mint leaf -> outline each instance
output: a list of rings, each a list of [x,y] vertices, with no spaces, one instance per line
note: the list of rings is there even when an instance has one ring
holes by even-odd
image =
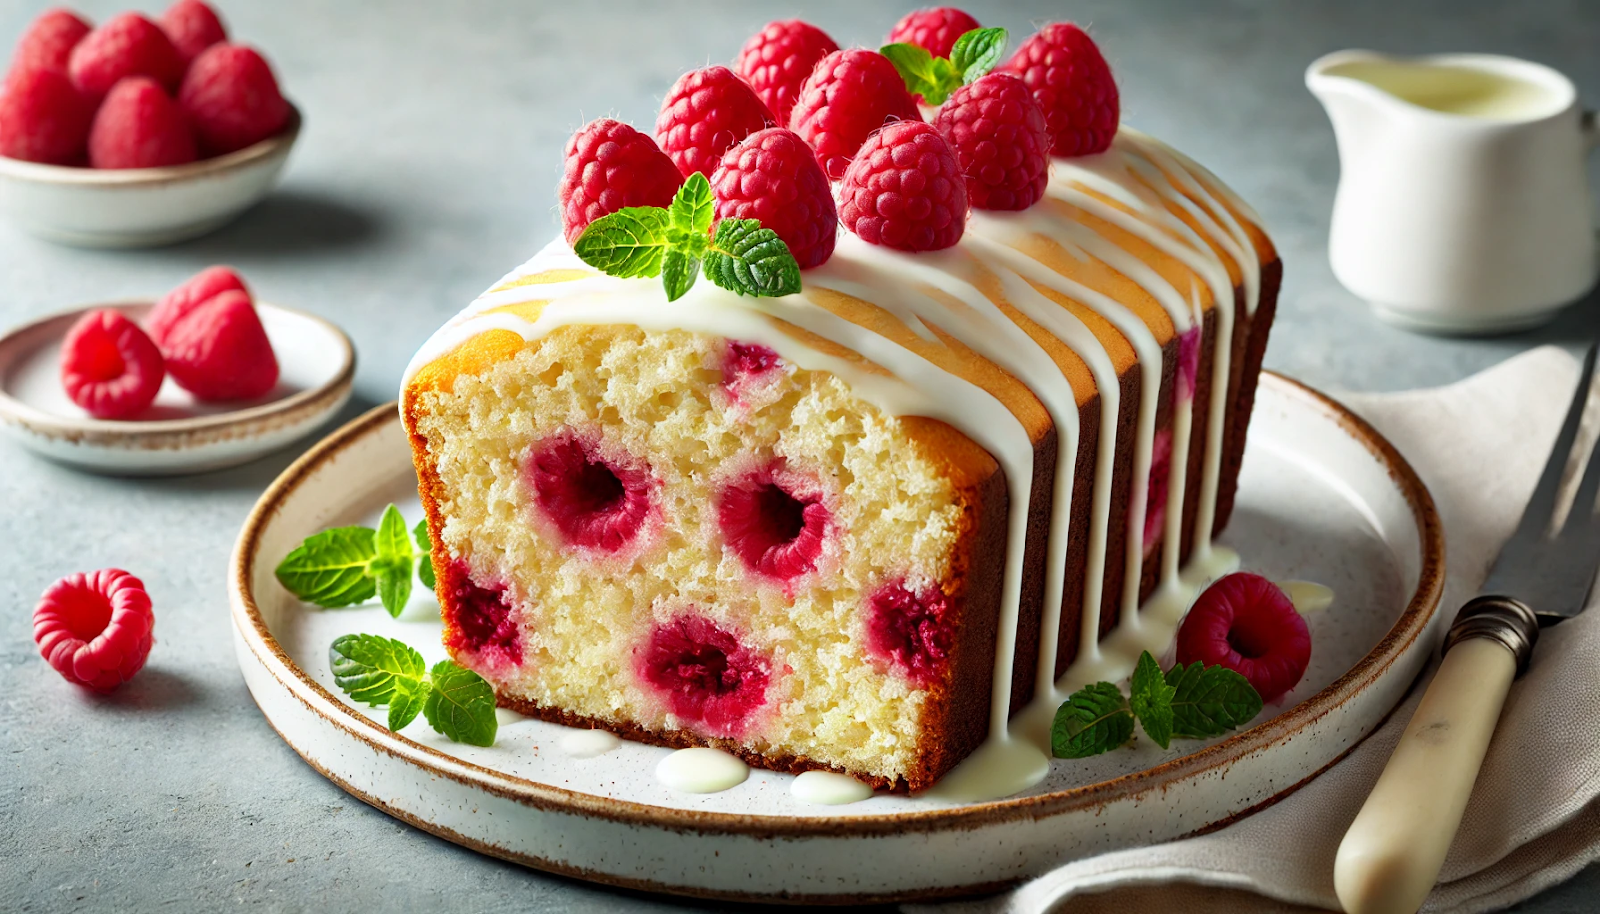
[[[1134,720],[1120,690],[1109,682],[1097,682],[1084,687],[1069,697],[1059,708],[1053,722],[1051,736],[1053,754],[1059,758],[1083,758],[1103,753],[1126,744],[1133,734]]]
[[[776,233],[763,227],[755,219],[723,219],[717,226],[709,249],[704,260],[704,269],[709,279],[717,285],[740,294],[763,297],[780,296],[798,293],[801,288],[799,267],[786,245]]]
[[[332,608],[359,604],[371,598],[377,590],[367,568],[377,553],[375,531],[366,527],[351,526],[328,529],[309,537],[285,557],[276,568],[275,575],[282,585],[300,600],[325,608]]]
[[[397,564],[402,560],[409,562],[413,558],[414,552],[412,542],[401,513],[395,505],[390,504],[382,515],[375,539],[376,561],[387,564]]]
[[[703,173],[696,172],[689,177],[676,193],[668,211],[672,229],[685,235],[704,236],[710,231],[715,211],[713,194],[708,180]]]
[[[1262,711],[1263,703],[1261,697],[1246,678],[1234,670],[1218,665],[1207,667],[1197,661],[1188,665],[1177,664],[1165,674],[1165,682],[1175,690],[1170,704],[1174,715],[1173,735],[1185,738],[1207,738],[1221,735],[1254,719]]]
[[[423,712],[430,725],[437,731],[453,741],[480,746],[493,745],[498,725],[495,710],[495,697],[492,687],[479,675],[446,659],[435,665],[431,672],[432,688],[424,699]]]
[[[409,558],[398,561],[375,561],[372,567],[372,573],[375,579],[377,592],[382,604],[391,617],[399,618],[409,600],[412,588],[413,561]]]
[[[374,706],[390,703],[402,682],[413,684],[422,680],[426,673],[425,661],[418,652],[401,641],[371,634],[350,634],[335,639],[329,650],[330,665],[336,684],[354,700]]]
[[[1173,732],[1174,713],[1171,701],[1177,690],[1165,680],[1156,660],[1148,651],[1143,651],[1131,677],[1129,708],[1149,737],[1164,749],[1168,748]]]
[[[920,94],[927,98],[939,88],[934,66],[935,59],[927,49],[913,43],[893,43],[881,47],[879,52],[891,62],[904,80],[907,90],[914,95]]]
[[[675,301],[683,296],[694,284],[701,270],[701,260],[697,257],[686,254],[676,249],[670,249],[665,254],[662,267],[662,276],[668,301]]]
[[[427,519],[423,518],[418,522],[413,531],[414,540],[421,554],[418,564],[418,575],[423,584],[431,590],[436,588],[436,580],[435,571],[432,561],[432,544]]]
[[[387,726],[392,731],[399,731],[411,723],[421,711],[432,690],[430,683],[426,680],[396,679],[394,691],[390,699]]]
[[[666,209],[655,207],[627,207],[596,220],[588,225],[574,246],[574,252],[586,263],[609,275],[624,278],[657,276],[661,270],[663,257],[668,248],[669,215]]]
[[[1008,38],[1006,30],[1002,28],[978,28],[965,33],[956,40],[951,51],[950,60],[954,70],[959,74],[962,85],[970,84],[998,66],[1004,54]]]

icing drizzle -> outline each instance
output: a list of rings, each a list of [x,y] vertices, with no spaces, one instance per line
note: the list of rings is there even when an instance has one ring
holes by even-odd
[[[1049,724],[1060,701],[1085,682],[1126,677],[1141,650],[1162,652],[1199,585],[1237,566],[1237,555],[1212,543],[1236,304],[1252,315],[1259,301],[1260,263],[1252,240],[1234,213],[1259,225],[1256,215],[1205,170],[1161,142],[1125,127],[1106,154],[1054,161],[1046,201],[1016,215],[974,211],[961,244],[947,251],[912,256],[874,246],[842,232],[832,260],[806,273],[804,291],[784,298],[742,298],[703,281],[677,302],[663,303],[658,281],[618,279],[593,273],[558,239],[441,328],[416,354],[406,372],[406,384],[424,367],[485,331],[502,328],[531,341],[569,324],[632,324],[647,330],[685,330],[760,343],[801,368],[838,375],[857,395],[890,415],[939,418],[993,454],[1005,473],[1010,509],[987,741],[930,791],[945,800],[976,801],[1008,796],[1038,783],[1049,770]],[[1024,253],[1017,242],[1039,236],[1073,259],[1100,262],[1140,286],[1159,304],[1180,336],[1200,328],[1201,288],[1178,289],[1140,256],[1071,213],[1075,208],[1157,249],[1199,276],[1213,300],[1216,334],[1204,428],[1194,429],[1194,391],[1176,387],[1166,514],[1160,544],[1158,589],[1140,608],[1148,479],[1153,462],[1163,351],[1150,327],[1131,308]],[[1032,702],[1013,713],[1011,698],[1034,447],[1023,423],[991,393],[934,363],[909,347],[838,315],[814,301],[815,290],[829,290],[878,305],[928,346],[943,346],[938,330],[951,335],[1028,386],[1055,423],[1059,455],[1051,487],[1044,603]],[[999,281],[1006,303],[1067,345],[1087,366],[1101,399],[1101,415],[1078,651],[1062,677],[1055,677],[1079,433],[1077,394],[1050,354],[978,287],[981,277]],[[1040,291],[1041,287],[1067,297],[1105,319],[1132,345],[1140,366],[1142,391],[1134,423],[1133,480],[1119,626],[1105,639],[1098,638],[1111,519],[1110,500],[1121,405],[1117,372],[1103,345],[1077,315]],[[862,355],[872,366],[818,351],[785,331],[786,322]],[[1189,566],[1179,568],[1185,488],[1199,485]],[[1204,448],[1199,481],[1187,479],[1192,446]],[[1242,274],[1243,300],[1237,303],[1225,255]],[[525,284],[523,276],[565,270],[555,281]],[[534,301],[544,303],[531,318],[510,308]]]

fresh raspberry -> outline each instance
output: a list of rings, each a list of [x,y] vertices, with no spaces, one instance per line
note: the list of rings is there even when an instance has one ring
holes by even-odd
[[[15,68],[30,67],[47,69],[67,73],[72,49],[93,29],[87,22],[74,13],[63,8],[54,8],[46,11],[34,19],[18,42],[11,66]]]
[[[1109,148],[1119,123],[1119,93],[1109,67],[1097,46],[1082,29],[1072,23],[1055,23],[1046,26],[1027,40],[1001,69],[1019,76],[1028,86],[1044,112],[1052,138],[1052,155],[1067,157],[1100,153]]]
[[[1181,664],[1201,661],[1208,665],[1220,664],[1240,673],[1253,685],[1264,701],[1273,701],[1291,690],[1305,674],[1311,654],[1311,638],[1308,628],[1286,593],[1269,579],[1251,573],[1233,573],[1218,580],[1200,595],[1184,620],[1177,635],[1176,657]]]
[[[751,135],[745,141],[727,151],[711,176],[718,218],[756,219],[779,235],[803,270],[822,264],[833,254],[838,218],[829,183],[810,147],[794,132],[781,128],[770,128]]]
[[[636,539],[653,509],[655,484],[647,468],[605,460],[595,449],[567,433],[542,443],[530,453],[523,469],[533,490],[536,503],[570,544],[612,554]]]
[[[799,19],[770,22],[744,44],[736,63],[736,71],[766,104],[776,118],[775,123],[785,125],[790,123],[790,116],[803,84],[817,63],[829,54],[839,50],[835,41],[820,29]]]
[[[661,149],[672,159],[685,178],[697,172],[709,175],[726,151],[750,135],[775,123],[775,119],[766,105],[747,84],[726,67],[712,66],[684,74],[667,94],[656,123],[656,136]]]
[[[73,573],[53,583],[42,595],[33,613],[34,637],[45,660],[66,680],[99,692],[110,692],[133,677],[144,665],[153,644],[153,615],[151,602],[142,582],[124,570],[110,568],[88,573]]]
[[[975,208],[994,210],[1026,210],[1043,196],[1049,177],[1049,135],[1042,110],[1020,79],[1008,74],[992,73],[956,90],[939,110],[933,124],[955,149],[965,181],[970,204]]]
[[[953,615],[946,595],[936,587],[914,591],[903,581],[897,581],[880,589],[868,599],[866,617],[866,646],[871,655],[890,664],[918,687],[925,688],[936,682],[954,644]]]
[[[566,241],[573,244],[591,222],[626,207],[637,206],[668,207],[684,178],[672,160],[651,139],[628,125],[612,119],[598,119],[584,126],[568,142],[565,153],[565,171],[558,188],[558,196]]]
[[[0,86],[0,155],[10,158],[47,164],[72,165],[81,163],[84,158],[88,134],[94,113],[94,102],[82,96],[63,72],[35,67],[22,67],[7,74]]]
[[[78,405],[98,419],[124,419],[140,413],[154,401],[164,378],[163,357],[158,348],[135,323],[114,310],[102,309],[89,312],[79,319],[67,333],[61,348],[61,380],[66,393]]]
[[[149,76],[169,92],[175,91],[184,77],[184,60],[158,25],[138,13],[126,12],[113,17],[88,34],[73,48],[69,61],[69,73],[78,90],[95,101],[104,97],[119,80],[131,76]]]
[[[706,734],[719,737],[738,736],[754,712],[765,703],[772,662],[763,653],[742,644],[737,636],[701,615],[688,613],[654,627],[638,654],[636,675],[655,690],[672,714]]]
[[[912,11],[899,21],[886,39],[886,43],[908,43],[924,47],[934,57],[948,58],[956,41],[962,34],[980,27],[978,21],[962,10],[952,7],[932,7]]]
[[[840,215],[844,226],[867,242],[911,252],[948,248],[956,244],[964,232],[968,206],[965,181],[955,151],[933,126],[918,122],[891,124],[867,140],[845,174],[840,190]]]
[[[162,349],[168,371],[176,383],[202,401],[250,399],[267,394],[278,383],[279,367],[271,343],[248,294],[232,289],[216,295],[200,304],[179,320],[167,331]]]
[[[219,155],[247,147],[275,135],[289,121],[291,110],[267,61],[251,47],[223,42],[208,47],[193,60],[178,92],[178,101],[190,120],[201,149],[209,155]]]
[[[880,53],[859,49],[832,52],[820,61],[804,82],[791,113],[790,127],[814,148],[818,162],[830,179],[840,179],[854,156],[872,133],[892,121],[921,121],[920,111],[893,64]]]
[[[202,270],[162,297],[142,321],[144,329],[158,346],[165,346],[172,328],[197,307],[222,292],[235,290],[249,294],[249,290],[237,273],[227,266],[215,265]]]
[[[717,499],[718,520],[726,544],[752,572],[780,581],[788,581],[815,569],[832,526],[831,512],[822,502],[822,493],[813,481],[800,474],[786,470],[780,464],[750,473],[724,487]]]
[[[106,169],[141,168],[177,165],[194,161],[197,157],[194,139],[183,113],[156,81],[145,77],[130,77],[117,82],[100,106],[93,121],[88,141],[90,167]]]
[[[217,12],[202,0],[177,0],[161,16],[159,22],[183,60],[186,66],[209,46],[227,41],[227,32]]]
[[[448,563],[443,577],[438,582],[445,628],[445,646],[453,652],[470,653],[496,667],[520,666],[524,660],[521,634],[505,585],[482,586],[473,580],[466,565],[459,560]]]

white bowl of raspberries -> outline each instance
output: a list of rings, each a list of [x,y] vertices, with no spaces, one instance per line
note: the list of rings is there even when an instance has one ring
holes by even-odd
[[[61,7],[43,12],[24,32],[0,86],[0,211],[25,231],[54,241],[88,247],[135,247],[171,243],[204,234],[228,222],[265,196],[276,183],[301,127],[300,113],[283,97],[269,63],[252,47],[231,42],[217,13],[202,0],[178,0],[157,19],[126,11],[96,26]]]

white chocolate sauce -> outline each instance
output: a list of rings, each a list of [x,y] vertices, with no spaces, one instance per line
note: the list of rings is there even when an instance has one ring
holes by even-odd
[[[585,759],[597,757],[618,748],[621,744],[621,739],[609,731],[598,729],[570,729],[560,738],[559,745],[562,751],[572,758]]]
[[[743,761],[723,751],[709,748],[690,748],[674,751],[661,760],[656,769],[657,779],[670,788],[685,793],[715,793],[730,789],[743,783],[748,778],[749,768]]]
[[[817,805],[845,805],[868,799],[873,795],[873,789],[855,778],[834,772],[814,771],[803,772],[794,778],[791,784],[791,793],[802,802]]]
[[[474,336],[497,327],[533,341],[566,324],[628,324],[648,330],[685,330],[765,345],[799,368],[836,374],[864,400],[893,416],[926,416],[947,422],[993,454],[1005,473],[1010,509],[987,741],[929,792],[941,798],[972,802],[1015,794],[1041,781],[1049,769],[1049,723],[1059,703],[1082,683],[1126,678],[1142,650],[1162,654],[1199,587],[1238,566],[1238,555],[1212,543],[1235,313],[1234,287],[1222,254],[1234,261],[1243,276],[1244,315],[1258,306],[1260,265],[1252,241],[1230,210],[1256,216],[1205,170],[1157,141],[1124,127],[1108,153],[1054,161],[1046,201],[1018,215],[973,212],[963,241],[951,250],[908,256],[841,233],[833,259],[803,276],[806,289],[828,289],[868,301],[892,315],[929,346],[944,345],[934,328],[954,337],[1023,382],[1045,406],[1059,435],[1034,701],[1014,713],[1010,703],[1033,468],[1033,445],[1020,420],[993,395],[886,337],[838,316],[801,294],[776,299],[740,297],[703,280],[676,302],[664,303],[658,279],[625,280],[594,274],[558,239],[439,330],[413,358],[405,379]],[[1165,311],[1179,335],[1199,329],[1202,288],[1177,289],[1133,251],[1058,208],[1075,207],[1157,248],[1201,277],[1213,300],[1216,332],[1206,426],[1194,430],[1193,391],[1177,390],[1157,590],[1140,608],[1138,591],[1145,559],[1144,534],[1163,350],[1148,325],[1130,309],[1021,252],[1015,243],[1029,235],[1042,237],[1073,258],[1099,261],[1142,287]],[[1087,364],[1100,396],[1101,416],[1078,653],[1058,680],[1055,676],[1079,432],[1077,396],[1050,355],[975,285],[982,276],[998,277],[1008,304],[1061,340]],[[1134,429],[1133,480],[1119,625],[1106,639],[1098,639],[1120,395],[1119,379],[1104,347],[1081,320],[1034,286],[1064,295],[1106,319],[1133,347],[1141,370],[1141,393]],[[706,793],[742,783],[748,771],[740,760],[716,750],[690,748],[669,755],[657,775],[675,789]],[[1190,562],[1179,568],[1188,455],[1198,433],[1205,447]],[[819,352],[783,330],[781,320],[854,351],[885,371]],[[519,286],[520,277],[558,269],[577,271],[566,280]],[[530,302],[545,303],[533,321],[498,308]],[[833,776],[815,771],[796,779],[796,795]],[[1169,207],[1185,211],[1201,231],[1176,216]]]
[[[1291,580],[1276,583],[1290,599],[1295,608],[1302,616],[1322,612],[1332,604],[1335,595],[1332,589],[1324,585],[1308,581]]]

